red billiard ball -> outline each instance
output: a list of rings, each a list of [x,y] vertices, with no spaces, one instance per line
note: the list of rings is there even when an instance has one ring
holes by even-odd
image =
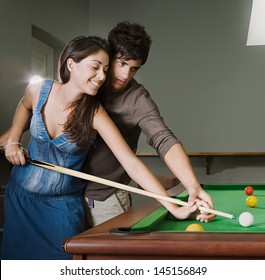
[[[252,195],[254,191],[253,187],[249,186],[248,185],[245,189],[245,193],[248,195]]]

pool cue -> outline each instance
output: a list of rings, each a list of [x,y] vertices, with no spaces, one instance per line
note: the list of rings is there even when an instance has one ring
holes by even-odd
[[[68,175],[94,182],[110,186],[119,189],[138,194],[157,199],[166,201],[183,206],[188,206],[187,202],[174,198],[154,193],[133,187],[102,178],[78,171],[60,166],[52,164],[46,162],[33,159],[27,159],[28,163],[54,171]],[[203,207],[199,207],[199,210],[225,217],[231,219],[235,219],[236,217],[234,215],[211,209]]]

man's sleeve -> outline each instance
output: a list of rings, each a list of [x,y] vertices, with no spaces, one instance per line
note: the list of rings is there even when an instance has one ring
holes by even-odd
[[[152,99],[149,93],[142,87],[141,87],[136,99],[131,103],[133,107],[132,110],[133,114],[133,118],[137,121],[138,125],[147,138],[146,143],[152,146],[158,153],[162,159],[163,159],[166,154],[171,147],[175,144],[180,143],[180,142],[170,129],[166,125],[162,117],[156,104]]]

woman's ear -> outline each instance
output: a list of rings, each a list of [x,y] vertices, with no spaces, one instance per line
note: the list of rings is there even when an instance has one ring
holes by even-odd
[[[70,73],[71,72],[74,70],[75,66],[75,64],[76,64],[72,58],[68,58],[67,61],[67,67]]]

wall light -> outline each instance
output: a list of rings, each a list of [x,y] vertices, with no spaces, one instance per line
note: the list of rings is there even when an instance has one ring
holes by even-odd
[[[41,76],[35,75],[30,78],[29,83],[36,83],[42,81],[43,79]]]
[[[253,0],[252,4],[252,8],[250,22],[248,34],[247,42],[246,46],[265,45],[265,0]]]

